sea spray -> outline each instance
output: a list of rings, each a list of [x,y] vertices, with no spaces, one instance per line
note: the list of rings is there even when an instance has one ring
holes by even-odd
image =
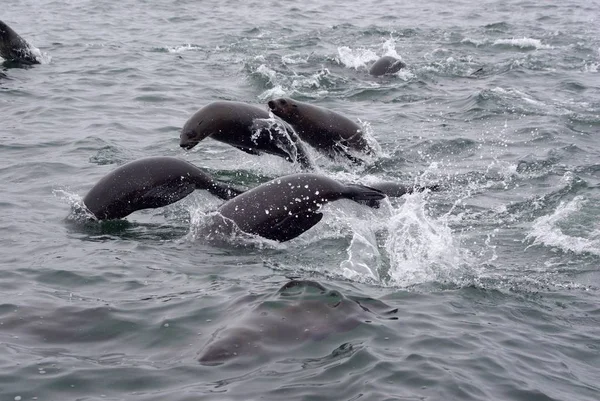
[[[390,269],[388,273],[390,280],[390,284],[404,287],[428,282],[448,280],[461,272],[468,261],[466,252],[462,251],[450,228],[444,218],[436,219],[429,216],[425,209],[427,195],[422,193],[416,193],[405,196],[406,201],[397,209],[388,221],[388,235],[385,246],[390,262]]]

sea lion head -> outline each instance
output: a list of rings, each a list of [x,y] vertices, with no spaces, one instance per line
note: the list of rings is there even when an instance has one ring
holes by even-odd
[[[301,118],[301,116],[297,102],[291,99],[287,98],[280,98],[268,101],[268,106],[271,112],[289,123],[293,124],[293,123]]]
[[[198,112],[188,119],[182,129],[180,136],[180,146],[187,150],[191,149],[201,141],[211,134],[210,132],[204,129],[203,125],[204,121],[203,114]]]

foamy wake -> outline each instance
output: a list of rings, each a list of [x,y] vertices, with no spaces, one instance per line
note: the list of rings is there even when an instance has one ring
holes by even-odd
[[[586,238],[568,235],[560,227],[573,218],[571,216],[579,212],[588,201],[581,196],[577,196],[567,203],[561,202],[554,212],[549,215],[540,217],[534,221],[530,232],[526,238],[534,241],[531,246],[538,245],[543,245],[560,249],[564,251],[570,251],[578,254],[585,253],[600,255],[600,233],[598,229],[591,232],[591,238]]]
[[[517,47],[523,49],[552,49],[552,46],[543,44],[539,39],[537,39],[522,37],[524,38],[499,39],[493,42],[493,45],[498,46],[506,46]]]
[[[181,53],[189,51],[197,51],[202,49],[198,46],[197,46],[190,44],[183,44],[185,45],[173,46],[167,46],[166,48],[167,52],[172,53]]]
[[[492,42],[491,40],[483,38],[481,39],[466,37],[461,40],[461,43],[466,44],[472,45],[476,47],[485,46],[485,45],[500,46],[514,47],[522,49],[552,49],[553,47],[549,45],[544,44],[538,39],[524,37],[522,38],[510,38],[498,39]]]

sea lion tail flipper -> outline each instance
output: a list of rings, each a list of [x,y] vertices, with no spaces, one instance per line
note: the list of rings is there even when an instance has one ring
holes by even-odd
[[[410,194],[416,192],[422,192],[426,190],[435,191],[439,191],[442,187],[438,184],[422,186],[409,186],[401,184],[396,182],[391,181],[389,182],[381,182],[369,184],[370,187],[378,190],[384,193],[389,197],[400,197],[406,194]]]
[[[386,197],[385,193],[377,189],[358,184],[352,184],[350,185],[346,185],[345,189],[343,193],[343,197],[354,201],[360,203],[365,203],[369,205],[374,201],[380,200]]]
[[[269,239],[284,242],[297,237],[307,231],[321,221],[323,214],[319,213],[310,212],[308,213],[301,213],[288,216],[277,223],[277,224],[266,227],[257,230],[256,234]]]

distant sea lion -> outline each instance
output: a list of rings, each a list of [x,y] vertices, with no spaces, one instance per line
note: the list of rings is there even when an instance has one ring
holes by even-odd
[[[383,56],[374,63],[370,68],[369,73],[374,76],[378,76],[389,75],[393,74],[406,67],[406,64],[400,60],[390,56]]]
[[[322,107],[286,98],[281,98],[268,101],[268,108],[277,116],[291,125],[301,139],[331,158],[340,155],[345,157],[356,163],[362,163],[360,159],[354,156],[350,151],[362,154],[373,155],[374,151],[369,145],[364,136],[362,128],[355,122],[340,114]]]
[[[114,170],[105,176],[88,192],[83,201],[88,210],[99,220],[123,218],[137,210],[162,207],[178,201],[188,195],[196,189],[204,189],[216,196],[223,199],[231,199],[242,191],[215,180],[197,167],[185,161],[172,157],[149,157],[128,163]]]
[[[180,146],[186,149],[190,149],[207,137],[229,144],[249,154],[258,155],[263,152],[279,156],[291,162],[297,161],[304,167],[311,167],[311,163],[307,153],[301,142],[296,140],[293,133],[288,131],[280,124],[268,121],[269,113],[258,107],[241,102],[227,101],[216,101],[205,106],[188,119],[183,128],[180,137]]]
[[[34,54],[34,49],[22,38],[18,34],[2,21],[0,21],[0,56],[7,61],[17,62],[24,64],[39,64],[40,62]]]
[[[217,211],[228,220],[233,221],[240,230],[266,238],[282,242],[290,240],[300,235],[314,226],[322,219],[323,215],[318,211],[321,206],[340,199],[348,199],[358,202],[366,202],[379,200],[384,198],[385,194],[377,190],[361,185],[348,185],[327,177],[315,174],[292,174],[272,180],[239,195],[223,204]]]
[[[247,299],[239,303],[239,307],[247,309],[227,314],[235,317],[231,325],[219,332],[215,340],[208,343],[201,352],[199,360],[202,365],[219,365],[229,362],[247,362],[259,357],[263,358],[299,347],[310,341],[319,341],[336,334],[350,331],[362,324],[368,324],[376,319],[389,320],[397,320],[397,310],[376,299],[361,297],[346,297],[338,291],[329,289],[317,282],[305,280],[292,280],[284,285],[277,293],[263,298],[259,304],[248,310]]]

